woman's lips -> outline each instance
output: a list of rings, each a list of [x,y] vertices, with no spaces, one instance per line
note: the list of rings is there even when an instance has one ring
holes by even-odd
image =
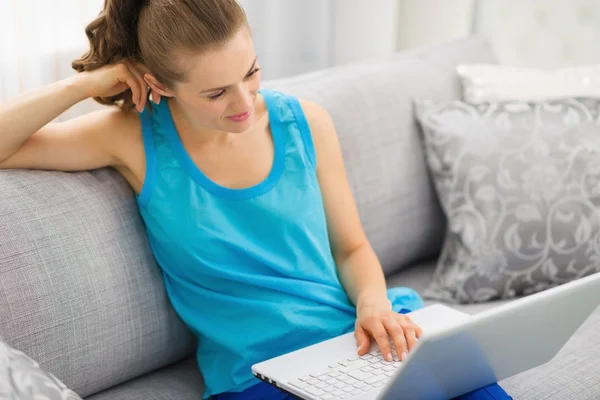
[[[242,122],[248,119],[252,113],[251,110],[237,115],[226,117],[229,119],[235,122]]]

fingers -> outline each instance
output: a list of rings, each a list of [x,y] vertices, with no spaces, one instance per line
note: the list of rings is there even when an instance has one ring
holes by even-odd
[[[151,96],[153,101],[155,104],[159,104],[160,102],[161,97],[160,94],[159,94],[153,90],[151,92]]]
[[[358,355],[362,356],[368,352],[370,348],[370,338],[361,326],[357,324],[354,335],[355,337],[358,349]]]
[[[401,361],[405,358],[408,351],[406,332],[403,328],[396,320],[392,319],[385,319],[383,323],[388,333],[391,337],[396,349],[396,354]]]
[[[129,69],[125,63],[118,65],[119,70],[118,74],[119,74],[118,80],[125,83],[131,89],[132,93],[132,100],[136,107],[139,101],[140,93],[141,89],[137,80],[131,73]]]
[[[146,86],[150,88],[148,91],[149,92],[153,102],[156,104],[159,104],[161,99],[161,95],[157,92],[156,91],[151,89],[151,85],[152,86],[150,81],[149,76],[151,76],[151,72],[142,64],[135,64],[136,69],[140,72],[140,74],[146,85]],[[146,100],[147,98],[149,96],[146,96]]]
[[[404,315],[397,315],[397,322],[399,326],[400,326],[404,333],[404,337],[409,351],[416,345],[418,340],[422,335],[422,329],[415,324],[408,316]]]
[[[136,86],[136,90],[130,85],[131,88],[134,95],[134,100],[133,101],[136,106],[136,109],[140,112],[144,110],[148,96],[148,86],[143,78],[141,73],[135,65],[129,60],[125,60],[124,62],[133,78],[137,84]]]
[[[370,343],[369,335],[374,338],[378,345],[384,358],[389,361],[393,361],[394,350],[391,343],[395,347],[396,355],[400,361],[404,361],[409,351],[411,351],[416,344],[423,333],[421,328],[416,325],[408,316],[404,315],[394,315],[396,316],[380,318],[372,317],[362,322],[362,325],[357,322],[355,332],[355,336],[359,350],[358,355],[364,355],[369,351]]]
[[[377,322],[372,324],[370,328],[371,334],[376,341],[380,349],[385,360],[389,361],[393,361],[392,348],[390,342],[389,336],[388,332],[384,326],[381,322]]]

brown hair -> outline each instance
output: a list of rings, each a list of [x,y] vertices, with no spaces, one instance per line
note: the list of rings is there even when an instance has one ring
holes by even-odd
[[[183,81],[185,72],[178,63],[186,54],[191,54],[224,44],[234,36],[247,22],[244,11],[236,0],[105,0],[104,8],[96,19],[87,26],[85,31],[90,43],[90,49],[80,58],[73,61],[72,66],[78,72],[95,70],[104,66],[128,59],[141,63],[147,67],[161,84],[168,88],[172,88],[174,83]],[[130,89],[111,97],[98,97],[94,100],[106,105],[117,105],[126,109],[133,108],[132,93]]]

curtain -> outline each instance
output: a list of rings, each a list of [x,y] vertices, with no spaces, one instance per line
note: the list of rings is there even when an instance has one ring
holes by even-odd
[[[256,50],[260,60],[264,79],[274,79],[388,54],[396,51],[397,33],[398,0],[379,0],[375,2],[367,0],[239,0],[247,13],[253,32]],[[71,61],[81,55],[88,47],[84,27],[96,17],[103,6],[105,0],[0,0],[0,102],[24,92],[32,90],[64,78],[75,73],[71,67]],[[101,107],[89,99],[66,112],[60,119],[65,119]]]
[[[103,0],[0,0],[0,101],[13,97],[19,94],[45,85],[68,76],[74,72],[71,67],[71,61],[81,55],[87,45],[84,27],[97,15],[103,4]]]
[[[551,69],[582,64],[593,64],[600,63],[600,1],[596,0],[478,0],[475,27],[475,31],[490,38],[501,63],[519,66]]]

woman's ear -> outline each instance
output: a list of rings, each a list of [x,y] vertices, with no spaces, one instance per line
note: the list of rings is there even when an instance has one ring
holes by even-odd
[[[157,104],[160,102],[160,96],[167,97],[174,97],[174,93],[164,87],[152,74],[147,73],[143,75],[143,78],[148,85],[151,89],[152,101]]]

